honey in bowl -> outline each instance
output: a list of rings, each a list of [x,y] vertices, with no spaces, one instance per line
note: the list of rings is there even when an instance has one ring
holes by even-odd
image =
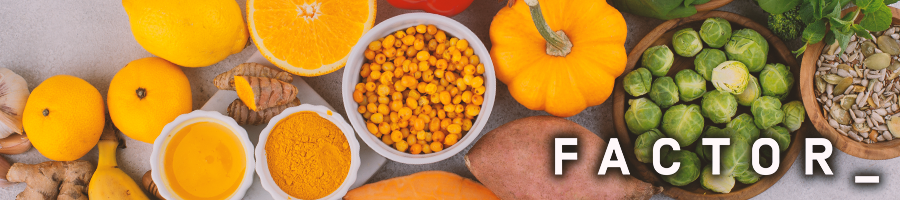
[[[317,199],[324,198],[338,189],[346,179],[350,168],[351,160],[351,151],[347,139],[338,126],[314,112],[306,111],[292,114],[278,122],[271,131],[265,143],[265,147],[267,166],[274,182],[283,191],[292,197],[302,199]]]
[[[178,131],[169,141],[166,145],[166,150],[164,154],[164,164],[165,178],[169,188],[174,194],[182,199],[206,200],[221,199],[226,199],[236,192],[244,177],[246,165],[245,151],[241,142],[234,132],[224,125],[215,122],[201,121],[187,125]]]

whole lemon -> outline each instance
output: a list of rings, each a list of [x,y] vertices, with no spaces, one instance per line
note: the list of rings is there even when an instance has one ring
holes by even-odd
[[[123,5],[128,16],[133,34],[138,43],[150,53],[182,66],[189,67],[205,67],[216,63],[224,59],[228,56],[239,52],[246,46],[249,35],[248,30],[244,22],[239,5],[233,0],[155,0],[151,1],[137,0],[123,0]]]
[[[34,89],[28,98],[23,115],[23,126],[34,147],[47,158],[59,161],[70,161],[75,160],[83,156],[95,146],[98,142],[106,121],[104,103],[100,92],[88,82],[77,77],[66,75],[57,75],[47,79]]]
[[[164,126],[178,116],[192,111],[192,96],[189,82],[181,68],[163,59],[156,57],[150,57],[132,61],[119,71],[113,78],[108,92],[107,99],[111,121],[126,135],[137,140],[152,144],[160,134]]]

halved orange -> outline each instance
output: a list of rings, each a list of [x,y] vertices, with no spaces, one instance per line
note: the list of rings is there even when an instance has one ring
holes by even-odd
[[[248,24],[252,39],[264,57],[280,68],[291,73],[302,76],[317,76],[327,74],[343,67],[347,60],[349,52],[363,34],[373,27],[376,10],[376,0],[250,0],[247,2]]]

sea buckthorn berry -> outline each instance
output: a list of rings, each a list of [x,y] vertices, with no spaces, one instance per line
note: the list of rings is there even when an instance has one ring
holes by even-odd
[[[395,143],[395,146],[398,151],[405,152],[409,146],[408,145],[405,141],[402,141]]]
[[[399,131],[394,131],[390,134],[391,136],[392,141],[396,142],[400,142],[403,141],[402,133]]]
[[[437,33],[437,27],[434,25],[429,24],[429,25],[426,26],[427,30],[428,35],[429,34],[432,34],[433,35]]]
[[[443,132],[439,131],[432,133],[432,141],[439,142],[443,142],[445,137],[445,134]]]
[[[447,146],[451,146],[457,143],[457,141],[459,138],[460,137],[456,134],[450,134],[446,136],[444,140],[444,144]]]
[[[480,95],[484,94],[486,88],[484,86],[480,86],[480,87],[473,88],[475,93],[475,94]]]
[[[472,98],[473,94],[471,91],[464,91],[461,96],[462,101],[466,103],[470,103],[472,102]]]
[[[454,112],[459,113],[463,113],[461,112],[465,111],[465,106],[461,105],[455,105],[454,110]]]
[[[368,45],[368,49],[374,51],[375,51],[379,50],[382,46],[381,41],[373,41]]]
[[[479,63],[476,67],[476,73],[481,74],[483,74],[485,69],[483,64]]]
[[[388,134],[391,130],[391,128],[389,124],[385,122],[381,122],[378,127],[381,134]]]
[[[376,54],[375,59],[376,63],[381,64],[385,63],[386,61],[386,56],[384,54],[380,53],[378,54]]]
[[[465,119],[467,120],[462,120],[462,130],[465,131],[469,131],[473,125],[471,120]]]
[[[464,50],[468,48],[469,46],[468,40],[462,39],[457,42],[456,41],[456,45],[457,49],[462,50]]]
[[[383,52],[383,53],[386,57],[393,58],[396,54],[396,49],[393,47],[386,47]]]
[[[467,116],[477,116],[480,111],[480,107],[475,105],[467,105],[465,111]]]
[[[369,60],[373,60],[375,56],[375,52],[374,51],[370,49],[366,49],[364,52],[364,54],[365,58]]]
[[[415,41],[415,37],[412,35],[408,35],[404,37],[401,40],[404,45],[413,45],[414,41]]]
[[[391,112],[389,115],[390,121],[393,123],[398,123],[400,120],[399,114],[396,112]],[[399,127],[399,124],[398,125]]]
[[[383,114],[379,113],[375,113],[370,117],[373,123],[383,123]]]
[[[370,133],[374,134],[379,132],[378,129],[377,125],[376,125],[372,122],[367,122],[366,125],[367,128]]]
[[[436,32],[435,36],[435,40],[440,43],[442,43],[446,42],[447,38],[446,33],[444,31],[440,30]]]
[[[467,57],[472,56],[473,56],[474,52],[474,50],[470,47],[468,48],[466,48],[463,53],[463,55]]]
[[[413,144],[410,148],[410,153],[413,154],[418,154],[422,153],[422,146],[419,144]]]
[[[459,42],[459,39],[455,37],[451,38],[449,41],[449,45],[454,48],[456,48],[457,42],[458,40]]]
[[[435,51],[437,47],[437,43],[434,39],[430,39],[432,40],[429,40],[427,46],[429,48],[427,49],[431,51]]]
[[[384,48],[393,47],[391,46],[395,43],[396,39],[393,35],[389,35],[384,38],[384,40],[380,43],[382,43],[382,47]]]
[[[483,80],[482,76],[476,76],[478,77],[474,77],[471,81],[471,85],[473,88],[477,88],[483,86],[484,82],[484,78]]]
[[[366,113],[366,111],[367,111],[365,106],[361,105],[358,107],[358,111],[361,115],[362,113]]]
[[[394,33],[394,37],[397,38],[403,38],[408,35],[403,31],[398,31]]]
[[[422,152],[428,154],[428,153],[432,153],[433,152],[430,148],[430,145],[427,145],[427,143],[423,145],[422,146],[422,150],[423,148]]]
[[[478,56],[476,55],[473,55],[469,56],[469,62],[470,60],[469,64],[474,65],[479,64],[480,60]]]
[[[427,32],[427,28],[426,25],[422,25],[420,24],[415,27],[416,32],[419,33],[425,33]]]
[[[432,142],[430,146],[431,150],[435,152],[438,152],[443,150],[443,147],[441,143],[439,142]]]
[[[408,34],[406,35],[414,35],[416,33],[415,26],[413,26],[408,28],[404,31]]]
[[[442,43],[439,43],[435,49],[435,54],[433,55],[442,55],[446,50],[446,45]]]
[[[390,99],[391,98],[389,98],[385,95],[379,95],[377,98],[378,103],[382,104],[386,104],[389,103]]]
[[[383,136],[381,137],[382,141],[383,142],[388,145],[393,145],[395,143],[392,139],[391,137],[387,136]]]
[[[472,96],[472,104],[477,105],[482,105],[484,100],[482,96],[480,95],[474,95],[476,96]]]
[[[422,61],[426,61],[428,60],[430,56],[428,52],[426,51],[419,51],[416,55],[417,60]]]

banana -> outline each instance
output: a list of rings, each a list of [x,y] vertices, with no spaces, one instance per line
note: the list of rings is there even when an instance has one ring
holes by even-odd
[[[88,194],[89,198],[97,200],[102,199],[131,200],[149,200],[135,181],[128,175],[118,168],[116,160],[116,152],[119,142],[113,127],[108,123],[104,131],[98,144],[99,154],[98,166],[91,179],[89,185]]]

